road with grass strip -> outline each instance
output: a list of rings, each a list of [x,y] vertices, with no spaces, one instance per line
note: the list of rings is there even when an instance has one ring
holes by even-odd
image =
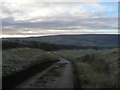
[[[15,88],[73,88],[74,86],[73,70],[73,69],[72,65],[70,61],[62,57],[59,57],[59,61],[43,71],[33,76]]]

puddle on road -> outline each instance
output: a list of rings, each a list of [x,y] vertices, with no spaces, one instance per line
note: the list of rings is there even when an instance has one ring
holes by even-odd
[[[63,73],[66,65],[66,63],[59,63],[59,64],[55,66],[57,67],[55,67],[48,72],[43,76],[37,79],[35,83],[30,85],[32,87],[46,88],[54,87],[52,88],[54,88],[58,82],[57,81],[59,80]]]

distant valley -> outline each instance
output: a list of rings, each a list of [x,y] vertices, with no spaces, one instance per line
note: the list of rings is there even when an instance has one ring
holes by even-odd
[[[5,38],[2,40],[20,40],[31,41],[35,41],[49,43],[60,45],[66,45],[81,46],[92,46],[107,47],[114,47],[118,46],[119,35],[115,34],[87,34],[83,35],[62,35],[46,36],[36,37],[20,38]]]

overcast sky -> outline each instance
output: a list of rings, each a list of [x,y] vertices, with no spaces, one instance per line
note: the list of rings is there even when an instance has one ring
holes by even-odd
[[[0,18],[2,21],[2,33],[1,37],[20,37],[39,36],[53,35],[66,34],[117,34],[118,32],[118,4],[117,0],[114,0],[115,2],[101,2],[104,0],[93,0],[94,2],[48,2],[41,2],[38,0],[23,0],[15,2],[17,1],[15,0],[5,0],[7,1],[2,1],[0,4],[2,4],[2,17]],[[95,2],[95,1],[99,1],[100,2]]]

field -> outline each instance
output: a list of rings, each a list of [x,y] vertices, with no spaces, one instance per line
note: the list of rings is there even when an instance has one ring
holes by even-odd
[[[19,72],[25,70],[26,70],[30,67],[37,65],[39,65],[43,63],[46,64],[44,63],[54,62],[58,59],[57,57],[50,54],[46,52],[39,49],[23,48],[14,48],[16,49],[12,49],[4,50],[2,52],[2,56],[3,62],[2,60],[3,69],[2,67],[3,71],[3,77],[10,75],[14,73]]]
[[[67,58],[72,61],[77,73],[78,78],[80,83],[81,88],[117,88],[119,86],[118,83],[118,63],[119,57],[118,59],[118,54],[120,54],[118,51],[118,49],[101,50],[92,50],[88,49],[90,50],[66,50],[56,51],[56,54],[58,54]]]

